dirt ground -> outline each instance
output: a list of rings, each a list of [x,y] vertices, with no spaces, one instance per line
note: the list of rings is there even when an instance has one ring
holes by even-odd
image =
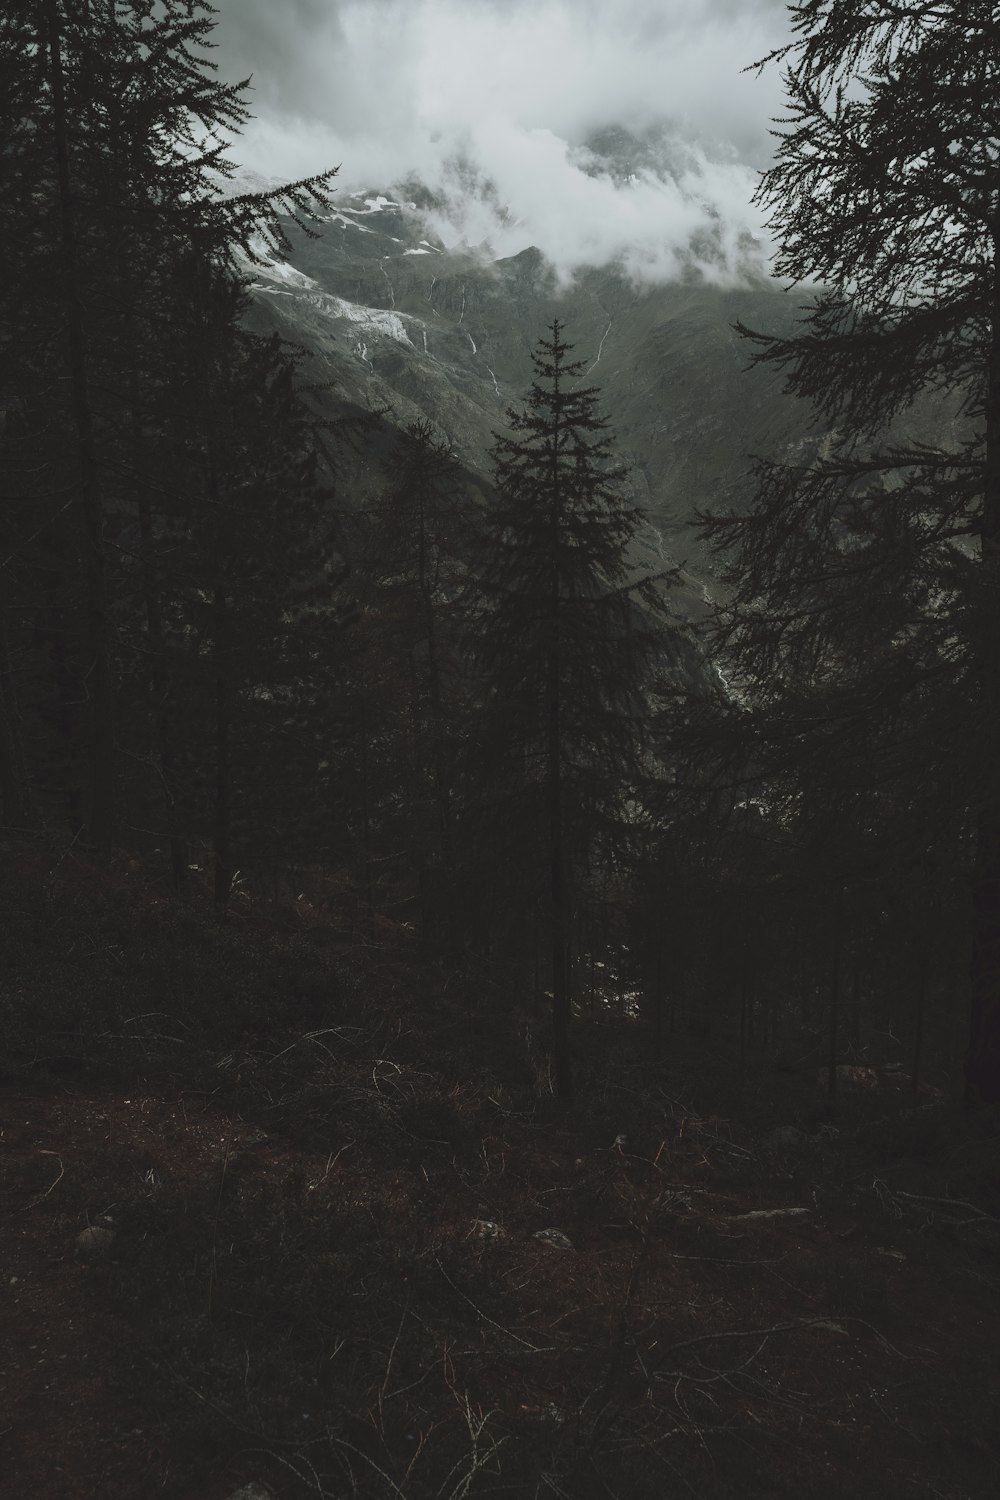
[[[110,1084],[43,1075],[0,1088],[0,1472],[17,1500],[221,1500],[249,1479],[266,1482],[273,1495],[527,1495],[874,1496],[982,1500],[1000,1493],[1000,1178],[993,1140],[981,1144],[941,1109],[812,1136],[803,1154],[766,1152],[745,1124],[684,1109],[673,1096],[632,1105],[624,1141],[584,1111],[568,1119],[516,1109],[495,1085],[433,1086],[412,1062],[360,1055],[286,1098],[257,1076],[234,1095],[161,1083]],[[115,1235],[97,1255],[77,1248],[88,1224]],[[569,1247],[535,1237],[550,1226],[565,1234]],[[622,1094],[605,1111],[629,1114]]]

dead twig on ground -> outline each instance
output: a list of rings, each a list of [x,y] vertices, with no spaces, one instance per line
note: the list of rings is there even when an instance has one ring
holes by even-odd
[[[626,1349],[630,1344],[649,1386],[651,1382],[650,1377],[629,1327],[629,1315],[634,1299],[640,1272],[648,1250],[650,1223],[641,1228],[641,1243],[634,1257],[619,1311],[617,1328],[612,1347],[607,1373],[597,1398],[591,1430],[580,1455],[580,1463],[588,1458],[613,1424],[616,1414],[613,1404],[614,1390],[620,1376]],[[581,1417],[590,1398],[588,1396],[579,1408]]]
[[[460,1396],[446,1375],[446,1381],[460,1409],[466,1424],[472,1444],[472,1452],[456,1462],[445,1477],[438,1489],[439,1500],[465,1500],[475,1477],[494,1457],[507,1438],[491,1439],[485,1451],[480,1452],[480,1441],[494,1410],[483,1413],[480,1408],[474,1413],[467,1391]],[[469,1466],[445,1497],[445,1489],[449,1481],[464,1462]]]
[[[364,1461],[378,1474],[401,1500],[408,1500],[403,1492],[382,1466],[356,1446],[343,1438],[336,1438],[332,1440],[336,1447],[346,1449]]]
[[[312,1183],[307,1184],[307,1191],[312,1192],[324,1182],[342,1154],[354,1144],[353,1142],[348,1142],[335,1153],[329,1153],[326,1166],[322,1175]]]
[[[933,1209],[928,1210],[934,1222],[944,1223],[954,1227],[989,1225],[1000,1227],[1000,1218],[990,1214],[973,1204],[962,1200],[918,1194],[897,1190],[895,1197],[911,1201],[917,1204],[926,1204],[949,1208],[967,1210],[969,1217],[960,1219],[949,1215],[939,1215],[934,1213]]]
[[[250,1452],[260,1454],[277,1463],[294,1475],[302,1484],[310,1486],[324,1500],[335,1500],[334,1493],[324,1488],[313,1465],[301,1451],[297,1451],[294,1456],[308,1467],[309,1474],[304,1473],[290,1460],[268,1449],[251,1449]]]
[[[556,1346],[536,1346],[522,1338],[489,1317],[457,1286],[444,1269],[439,1259],[436,1255],[433,1261],[449,1285],[483,1320],[534,1353],[553,1352]]]
[[[47,1198],[62,1179],[65,1171],[62,1160],[56,1152],[40,1148],[39,1154],[54,1156],[59,1164],[59,1172],[55,1179],[45,1191],[27,1204],[23,1206],[22,1212],[30,1210]]]

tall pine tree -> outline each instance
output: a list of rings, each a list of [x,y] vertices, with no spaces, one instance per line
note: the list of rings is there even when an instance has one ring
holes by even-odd
[[[123,815],[117,681],[122,668],[121,614],[128,612],[126,550],[134,529],[152,538],[172,505],[159,442],[170,388],[190,382],[182,331],[190,321],[190,278],[177,269],[198,262],[200,279],[240,281],[240,260],[286,244],[280,212],[307,226],[326,204],[332,172],[269,193],[222,197],[219,182],[234,172],[225,155],[228,138],[249,117],[240,85],[222,85],[203,51],[215,23],[213,8],[202,0],[96,0],[84,6],[60,0],[28,0],[0,15],[0,63],[3,170],[0,185],[2,391],[7,417],[0,440],[0,477],[7,501],[2,526],[8,640],[0,640],[4,686],[0,733],[0,788],[5,819],[17,820],[33,802],[41,816],[56,814],[106,858]],[[145,588],[150,630],[159,629],[151,571]]]
[[[593,862],[613,863],[623,848],[629,802],[641,775],[648,687],[654,670],[661,596],[653,579],[633,580],[629,549],[644,516],[625,494],[625,471],[615,463],[596,388],[581,383],[585,362],[572,359],[558,319],[532,353],[535,375],[525,409],[507,411],[512,436],[498,435],[493,453],[497,500],[486,517],[481,548],[473,563],[471,648],[482,679],[485,700],[477,735],[479,853],[490,867],[507,870],[508,881],[493,884],[494,900],[542,899],[548,907],[551,965],[554,1070],[558,1092],[563,1101],[572,1097],[568,955],[575,890]]]
[[[868,802],[867,819],[897,816],[900,869],[934,857],[942,881],[964,860],[973,888],[972,1033],[966,1076],[986,1100],[1000,1100],[1000,25],[992,0],[946,0],[930,5],[877,5],[868,0],[804,0],[789,7],[795,39],[779,54],[788,101],[774,161],[758,190],[778,245],[774,268],[779,277],[820,286],[797,331],[785,338],[742,329],[758,345],[756,360],[785,372],[788,390],[811,401],[830,438],[810,464],[758,463],[758,497],[749,514],[710,518],[707,533],[729,555],[732,598],[724,639],[752,710],[744,719],[761,764],[786,771],[810,759],[813,788],[827,778],[833,799]]]
[[[386,822],[391,808],[405,809],[409,830],[409,876],[417,882],[422,938],[429,947],[448,947],[455,859],[454,777],[461,721],[462,678],[457,624],[457,606],[467,565],[472,534],[468,480],[449,442],[426,420],[418,420],[401,432],[390,459],[388,482],[368,514],[359,574],[364,604],[361,632],[370,657],[359,684],[377,682],[380,705],[370,700],[362,716],[368,733],[375,717],[382,719],[379,761],[388,775],[381,795]]]

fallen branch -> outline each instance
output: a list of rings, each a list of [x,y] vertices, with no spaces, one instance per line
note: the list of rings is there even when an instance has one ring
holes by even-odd
[[[962,1200],[953,1200],[948,1198],[923,1195],[897,1190],[896,1196],[920,1204],[938,1205],[943,1207],[964,1209],[972,1216],[964,1219],[945,1217],[940,1221],[959,1227],[971,1224],[990,1224],[1000,1227],[1000,1218],[989,1214],[975,1205]]]
[[[62,1160],[56,1152],[45,1149],[40,1149],[39,1154],[55,1156],[59,1164],[59,1171],[57,1176],[47,1189],[40,1195],[24,1206],[23,1211],[27,1211],[41,1203],[56,1187],[64,1174],[64,1168]]]
[[[553,1352],[556,1346],[536,1346],[518,1336],[486,1315],[452,1280],[448,1275],[437,1256],[435,1256],[434,1261],[442,1275],[455,1292],[474,1310],[481,1319],[533,1352]]]
[[[303,1462],[310,1469],[310,1474],[304,1474],[294,1463],[269,1449],[250,1449],[249,1452],[260,1454],[279,1464],[293,1474],[300,1483],[311,1487],[324,1500],[337,1500],[332,1492],[324,1488],[314,1467],[307,1457],[300,1451],[295,1452],[295,1457]]]
[[[667,1360],[679,1351],[723,1339],[761,1338],[765,1343],[768,1338],[777,1333],[791,1331],[805,1327],[829,1325],[830,1319],[820,1316],[811,1318],[799,1319],[774,1324],[767,1327],[742,1330],[730,1330],[699,1335],[672,1345],[664,1351],[651,1372],[665,1379],[660,1373]],[[845,1318],[841,1321],[855,1321],[877,1333],[870,1324],[859,1318]],[[668,1371],[667,1376],[676,1377],[678,1372]]]
[[[758,1220],[766,1220],[782,1218],[797,1218],[809,1214],[810,1210],[805,1207],[788,1207],[753,1211],[730,1216],[728,1222],[742,1222]]]

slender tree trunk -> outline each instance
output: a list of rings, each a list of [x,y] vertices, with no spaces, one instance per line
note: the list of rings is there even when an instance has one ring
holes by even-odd
[[[21,820],[21,807],[20,788],[16,773],[12,727],[6,699],[8,695],[0,689],[0,817],[7,828],[17,827]]]
[[[20,826],[25,820],[27,798],[15,692],[6,634],[6,621],[0,612],[0,812],[4,825],[10,828]]]
[[[844,887],[838,884],[834,910],[834,932],[830,982],[830,1001],[828,1047],[829,1082],[828,1093],[831,1110],[837,1106],[837,1085],[838,1045],[844,918]]]
[[[154,560],[154,536],[149,496],[144,486],[139,486],[138,507],[143,554],[143,589],[151,667],[150,671],[156,755],[163,787],[173,886],[177,895],[186,896],[189,888],[188,847],[180,827],[177,764],[170,721],[169,686],[158,582]]]
[[[229,681],[228,624],[228,602],[224,588],[218,585],[214,592],[214,649],[215,653],[214,670],[216,733],[215,796],[213,831],[214,876],[214,898],[217,916],[225,920],[234,876],[231,831],[232,803],[231,724],[231,693]]]
[[[553,651],[550,660],[548,750],[549,833],[553,1004],[553,1058],[559,1099],[567,1103],[571,1101],[573,1088],[569,1047],[569,994],[566,970],[567,926],[567,907],[563,839],[561,766],[560,699],[558,672],[558,658]]]
[[[557,418],[552,440],[552,506],[551,611],[547,693],[547,739],[553,1012],[553,1058],[558,1096],[564,1104],[572,1101],[573,1087],[569,1042],[570,1001],[566,970],[568,919],[564,841],[562,773],[560,594],[561,577],[560,558],[562,507],[558,469],[560,432]],[[554,401],[559,403],[558,376],[554,385]]]
[[[850,1036],[852,1050],[856,1056],[860,1050],[861,1042],[861,982],[862,974],[860,957],[856,952],[852,972],[852,977],[849,1016]]]
[[[914,1095],[918,1094],[921,1077],[928,985],[926,964],[921,964],[917,984],[917,998],[914,1031],[911,1073],[911,1090]]]
[[[79,691],[68,662],[67,634],[63,608],[57,604],[45,609],[40,633],[47,639],[52,688],[51,714],[59,748],[57,759],[57,779],[59,790],[65,794],[67,824],[75,839],[83,833],[83,789],[80,782],[77,754],[80,732]]]
[[[435,609],[429,588],[424,596],[428,658],[428,689],[431,713],[432,765],[438,825],[446,889],[443,915],[446,931],[441,935],[449,948],[453,946],[454,915],[451,909],[454,896],[456,857],[451,796],[451,779],[449,771],[445,726],[445,711]]]
[[[367,682],[363,680],[361,685],[360,706],[360,737],[361,803],[364,872],[369,929],[375,912],[375,900],[373,879],[370,818],[369,752],[367,702]]]
[[[663,1050],[664,988],[664,972],[665,968],[664,941],[661,927],[657,925],[655,940],[654,979],[654,1056],[657,1063],[662,1062]]]
[[[986,413],[986,448],[984,494],[981,535],[979,628],[977,642],[981,690],[980,720],[988,737],[986,763],[990,766],[991,782],[978,818],[973,886],[973,937],[971,971],[970,1045],[965,1066],[967,1104],[971,1104],[974,1092],[986,1104],[1000,1103],[1000,208],[993,224],[993,274],[990,345]]]
[[[403,739],[403,777],[405,781],[405,802],[409,809],[410,866],[416,873],[417,884],[420,940],[426,954],[434,948],[436,936],[436,904],[432,887],[434,858],[433,851],[432,815],[428,813],[427,785],[428,773],[433,783],[433,772],[428,765],[428,747],[423,715],[424,701],[415,649],[411,648],[407,653],[411,733]]]
[[[99,859],[109,859],[113,842],[114,786],[114,748],[113,687],[110,660],[106,565],[103,531],[104,518],[94,440],[81,299],[79,263],[70,168],[64,80],[58,13],[55,0],[47,0],[48,38],[52,80],[52,101],[64,274],[62,290],[66,308],[73,418],[75,427],[80,498],[86,544],[86,635],[89,660],[86,677],[88,710],[87,777],[89,798],[88,838]]]
[[[741,1085],[746,1083],[750,993],[750,963],[747,939],[744,937],[741,972],[740,993],[740,1010],[738,1068],[739,1081]]]

